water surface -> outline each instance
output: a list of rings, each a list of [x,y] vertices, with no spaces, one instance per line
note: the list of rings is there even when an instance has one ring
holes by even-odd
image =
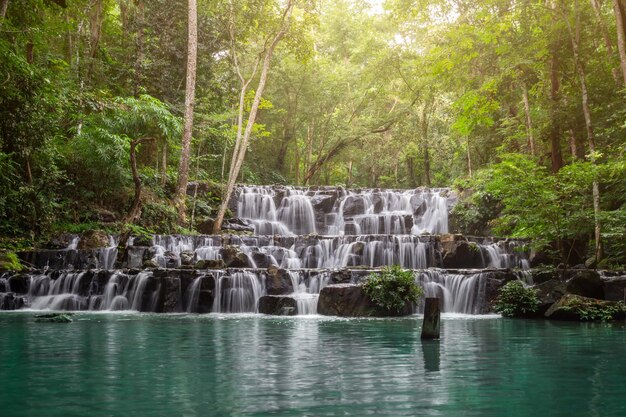
[[[420,342],[420,318],[343,320],[318,317],[273,318],[254,315],[164,315],[84,313],[75,315],[71,324],[35,323],[32,312],[0,313],[0,416],[23,416],[397,416],[626,416],[626,330],[623,324],[588,324],[509,320],[491,316],[448,316],[443,320],[441,342]]]

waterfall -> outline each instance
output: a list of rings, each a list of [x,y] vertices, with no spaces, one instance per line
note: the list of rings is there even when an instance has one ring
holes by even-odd
[[[129,238],[123,251],[118,258],[119,236],[110,236],[103,248],[79,249],[80,236],[72,236],[67,248],[33,251],[23,254],[25,262],[39,269],[27,275],[5,274],[0,277],[0,309],[23,308],[62,310],[128,310],[148,312],[253,313],[258,311],[260,297],[291,297],[289,308],[296,304],[298,314],[315,314],[320,290],[332,282],[358,282],[360,278],[378,268],[394,265],[413,270],[418,283],[424,287],[427,296],[437,296],[443,300],[443,311],[474,314],[483,312],[488,272],[443,270],[443,248],[439,234],[448,232],[449,190],[420,188],[411,190],[360,189],[350,190],[334,187],[238,186],[230,205],[242,226],[247,222],[255,229],[252,237],[242,233],[202,236],[154,235],[151,240]],[[525,242],[490,238],[471,238],[472,247],[480,251],[466,268],[515,269],[515,276],[529,285],[532,281]],[[283,269],[281,277],[291,279],[292,293],[266,288],[269,267]],[[201,265],[220,269],[198,270]],[[339,270],[338,280],[330,279]]]
[[[230,275],[221,275],[216,280],[215,300],[214,301],[213,312],[220,313],[234,313],[257,312],[258,308],[258,301],[261,296],[265,294],[265,285],[263,277],[249,271],[243,271],[239,272],[235,272]]]
[[[446,197],[441,195],[448,191],[444,189],[421,189],[400,191],[392,190],[359,190],[325,189],[316,191],[304,188],[288,187],[277,189],[270,187],[251,187],[243,186],[238,189],[237,198],[237,215],[254,225],[256,235],[300,235],[314,233],[329,235],[391,234],[396,235],[430,233],[430,234],[448,233],[448,214]]]
[[[485,276],[481,273],[477,273],[468,275],[456,274],[451,274],[441,270],[432,269],[419,272],[416,275],[416,282],[423,287],[426,297],[436,297],[442,300],[443,312],[474,314],[480,314],[484,296],[484,291],[486,283]]]

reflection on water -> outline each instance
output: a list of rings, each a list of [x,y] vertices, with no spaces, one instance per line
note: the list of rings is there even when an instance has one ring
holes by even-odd
[[[38,415],[211,416],[248,415],[252,416],[403,415],[452,416],[625,416],[626,343],[625,328],[620,324],[582,324],[444,316],[441,341],[421,341],[419,318],[346,320],[316,317],[272,318],[249,315],[206,315],[78,314],[73,324],[35,323],[30,312],[0,314],[0,414],[4,416]]]

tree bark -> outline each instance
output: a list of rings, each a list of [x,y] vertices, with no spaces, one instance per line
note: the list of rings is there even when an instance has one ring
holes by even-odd
[[[134,85],[134,95],[137,96],[141,90],[141,86],[143,85],[143,73],[144,51],[144,29],[145,24],[144,20],[145,16],[145,8],[143,0],[135,0],[137,8],[137,23],[138,27],[136,41],[136,49],[135,72],[134,76],[135,80]]]
[[[626,0],[614,0],[614,11],[616,18],[617,40],[620,59],[620,65],[622,73],[624,85],[626,85]]]
[[[576,70],[580,83],[581,87],[582,105],[585,122],[586,130],[591,162],[595,164],[596,160],[595,151],[595,137],[593,127],[586,80],[586,75],[582,63],[579,50],[580,34],[580,20],[578,12],[578,0],[575,0],[575,14],[576,22],[575,33],[571,28],[567,20]],[[595,256],[597,262],[603,257],[602,249],[600,211],[600,202],[599,185],[596,178],[592,184],[592,193],[594,213]]]
[[[138,172],[136,158],[136,147],[144,140],[143,138],[131,141],[130,150],[130,162],[134,185],[134,198],[133,203],[129,212],[124,221],[126,223],[132,223],[138,216],[140,212],[141,206],[142,183]]]
[[[294,4],[294,0],[289,0],[283,12],[281,26],[264,54],[262,68],[256,91],[248,117],[246,127],[241,140],[236,142],[231,164],[231,169],[226,188],[225,189],[217,216],[215,220],[213,229],[215,233],[220,231],[227,207],[236,183],[236,180],[243,163],[258,111],[262,95],[264,91],[267,80],[272,57],[275,49],[279,42],[286,34],[291,19],[291,15]],[[243,95],[240,98],[240,122],[243,114]],[[245,95],[245,86],[243,91]]]
[[[185,104],[184,124],[181,154],[180,158],[178,182],[174,200],[174,204],[178,212],[179,223],[184,224],[186,215],[185,199],[188,180],[189,164],[193,124],[193,114],[195,95],[196,69],[197,63],[197,4],[196,0],[188,0],[188,41],[187,64]]]
[[[560,141],[561,137],[561,129],[558,115],[560,82],[559,81],[559,64],[556,55],[555,47],[553,47],[550,69],[550,81],[551,89],[550,98],[552,103],[551,116],[550,142],[551,154],[551,162],[552,172],[555,173],[559,171],[563,166],[563,160]]]
[[[531,155],[535,156],[535,143],[532,129],[533,129],[532,123],[532,119],[530,109],[528,89],[524,82],[523,89],[523,93],[524,107],[526,118],[526,124],[528,139],[528,148]]]
[[[95,58],[97,53],[101,35],[101,31],[103,20],[103,0],[96,0],[95,3],[90,11],[90,51],[89,55],[92,59]]]
[[[428,138],[429,126],[430,114],[435,105],[434,104],[434,97],[430,106],[427,100],[426,104],[425,102],[422,112],[421,125],[421,131],[423,152],[424,168],[424,173],[425,185],[429,188],[431,184],[430,161],[429,142]]]
[[[466,138],[467,152],[468,170],[469,178],[472,178],[473,174],[472,173],[472,162],[470,148],[470,144],[469,135],[467,135]]]
[[[7,16],[6,15],[9,3],[9,0],[1,0],[0,7],[0,18],[3,19]],[[0,27],[1,27],[3,22],[1,20],[0,23]]]

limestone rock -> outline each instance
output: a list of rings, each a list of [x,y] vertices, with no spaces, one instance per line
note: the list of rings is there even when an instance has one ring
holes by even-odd
[[[251,265],[247,255],[237,246],[231,245],[227,245],[220,250],[220,254],[226,266],[230,268],[247,268],[251,267]]]
[[[297,313],[297,303],[295,299],[288,296],[267,295],[260,298],[258,307],[259,313],[271,315],[287,316],[296,315]]]
[[[579,295],[585,297],[600,299],[604,299],[604,292],[603,283],[598,273],[590,270],[586,270],[578,272],[571,278],[567,282],[566,289],[568,293]]]
[[[573,294],[567,294],[549,308],[545,313],[545,317],[558,320],[575,320],[573,321],[604,320],[613,319],[615,320],[624,319],[626,315],[622,305],[617,302],[600,300],[591,298],[583,297]],[[611,317],[606,316],[608,311],[612,311]]]
[[[90,231],[83,234],[80,239],[77,246],[78,250],[87,249],[94,249],[101,248],[109,246],[109,235],[102,231],[94,230],[95,231]]]
[[[603,284],[605,299],[609,301],[624,301],[626,286],[626,276],[618,276],[616,277],[605,278],[603,281]]]
[[[294,291],[293,285],[288,271],[284,269],[280,269],[275,266],[270,266],[267,270],[266,290],[268,295],[283,295],[293,293]]]
[[[541,283],[534,286],[534,288],[537,292],[537,296],[540,302],[538,312],[543,315],[552,305],[560,300],[567,292],[565,282],[554,279],[549,280]]]
[[[411,306],[407,305],[404,310],[399,313],[382,310],[365,294],[361,285],[355,284],[336,284],[327,286],[321,290],[318,301],[317,314],[346,317],[382,317],[407,315],[411,314]]]
[[[482,266],[482,259],[480,249],[476,244],[468,242],[462,235],[442,235],[440,239],[442,254],[442,263],[444,268],[478,268]]]

